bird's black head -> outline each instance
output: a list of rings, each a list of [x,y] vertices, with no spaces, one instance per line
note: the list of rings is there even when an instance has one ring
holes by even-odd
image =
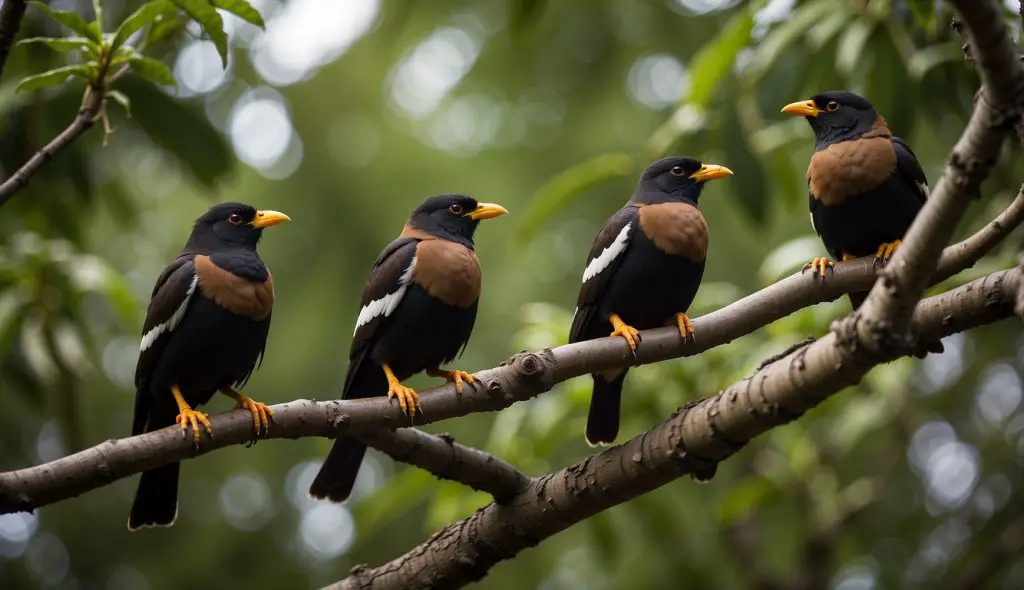
[[[815,96],[807,100],[791,103],[782,109],[783,113],[806,117],[815,134],[818,149],[837,142],[855,139],[872,130],[879,120],[879,115],[869,101],[853,93],[842,91],[830,91]]]
[[[493,218],[504,214],[508,211],[499,205],[488,203],[480,203],[472,197],[458,194],[444,194],[428,198],[413,211],[410,217],[408,226],[441,238],[459,242],[472,248],[474,232],[480,220]]]
[[[249,205],[238,203],[222,203],[212,207],[195,221],[192,232],[185,248],[198,253],[206,253],[227,247],[241,247],[255,249],[265,228],[290,219],[286,214],[270,210],[258,210]]]
[[[732,171],[723,166],[703,163],[696,159],[684,156],[678,157],[674,156],[661,159],[648,166],[642,174],[631,202],[635,203],[652,204],[673,201],[687,201],[696,205],[705,182],[731,175]]]

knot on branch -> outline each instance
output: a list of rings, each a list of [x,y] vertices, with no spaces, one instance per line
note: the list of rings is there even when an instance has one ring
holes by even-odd
[[[953,181],[960,190],[976,200],[980,195],[980,187],[982,182],[995,163],[995,158],[984,159],[979,157],[965,156],[954,149],[950,154],[947,163],[953,173],[952,177]]]

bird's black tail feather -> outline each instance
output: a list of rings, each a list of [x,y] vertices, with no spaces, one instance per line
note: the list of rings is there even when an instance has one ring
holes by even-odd
[[[366,450],[366,446],[355,438],[344,437],[336,440],[320,470],[317,474],[309,490],[311,496],[318,499],[324,499],[334,502],[343,502],[350,496]]]
[[[127,529],[132,530],[147,526],[171,526],[176,519],[178,504],[178,484],[180,469],[180,463],[173,463],[142,473],[134,501],[130,513]]]
[[[586,441],[592,445],[612,443],[618,434],[620,419],[621,396],[626,370],[608,381],[601,373],[592,375],[594,384],[586,428]]]

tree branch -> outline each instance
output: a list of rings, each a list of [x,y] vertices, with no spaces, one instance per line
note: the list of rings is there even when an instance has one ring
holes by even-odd
[[[562,470],[536,479],[533,485],[506,505],[490,504],[462,521],[449,525],[406,554],[377,568],[356,567],[348,577],[324,590],[423,588],[455,588],[480,579],[497,563],[597,513],[641,495],[687,474],[702,480],[712,474],[718,462],[736,453],[758,434],[790,421],[861,377],[872,364],[864,362],[838,363],[845,342],[832,332],[815,343],[759,371],[717,395],[686,406],[669,420],[621,445],[610,448]],[[1001,271],[920,303],[914,315],[924,337],[940,337],[1010,316],[1020,274],[1017,269]],[[896,357],[874,357],[875,365]]]
[[[26,5],[25,0],[4,0],[2,7],[0,7],[0,76],[1,76],[13,43],[20,29],[21,22],[26,10]]]
[[[950,155],[948,165],[931,195],[907,232],[903,244],[882,273],[860,310],[850,320],[856,327],[861,344],[876,352],[884,353],[887,346],[902,346],[912,312],[932,276],[943,247],[948,242],[972,197],[979,194],[980,186],[994,165],[1005,137],[1020,119],[1024,101],[1024,71],[1011,41],[1000,9],[990,0],[954,0],[971,41],[971,55],[979,67],[983,84],[968,124]]]
[[[359,439],[395,459],[429,471],[439,478],[459,482],[473,489],[491,494],[497,503],[504,503],[518,495],[531,484],[532,480],[506,461],[480,450],[462,445],[447,434],[433,435],[414,428],[403,428],[396,431],[371,431],[360,434]]]
[[[72,123],[51,141],[41,148],[23,165],[12,175],[0,185],[0,207],[6,204],[16,192],[25,187],[33,175],[37,172],[57,154],[66,148],[94,125],[98,119],[105,100],[105,91],[102,81],[106,71],[107,64],[105,60],[99,71],[98,81],[88,85],[84,101]]]
[[[223,447],[248,443],[251,437],[251,417],[246,411],[233,411],[210,416],[216,435],[196,450],[175,426],[125,439],[114,439],[46,464],[0,474],[0,513],[26,511],[69,498],[154,467],[199,456]],[[712,313],[694,320],[697,340],[682,342],[672,327],[646,331],[636,356],[641,364],[694,355],[753,332],[804,307],[836,299],[845,293],[867,290],[876,278],[870,259],[837,263],[834,274],[823,284],[806,275],[797,273]],[[422,425],[475,412],[496,411],[551,389],[555,384],[597,370],[624,366],[632,361],[628,348],[619,338],[605,338],[514,356],[498,367],[477,373],[484,386],[466,387],[460,396],[450,383],[421,394]],[[402,427],[408,424],[400,408],[383,397],[354,400],[318,402],[302,399],[275,406],[270,438],[328,437]],[[937,270],[936,281],[941,281],[972,265],[1024,221],[1024,192],[998,218],[965,241],[946,249]]]

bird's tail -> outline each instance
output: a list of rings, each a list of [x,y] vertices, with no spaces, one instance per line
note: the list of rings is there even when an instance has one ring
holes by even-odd
[[[128,524],[128,530],[133,531],[146,526],[171,526],[177,518],[178,498],[178,484],[180,469],[180,463],[173,463],[142,473],[139,484],[130,513]]]
[[[620,417],[621,394],[627,370],[615,376],[607,376],[599,374],[592,374],[594,384],[586,428],[586,441],[592,445],[612,443],[618,434]]]
[[[349,437],[344,437],[336,440],[332,448],[309,489],[309,494],[315,498],[328,500],[332,502],[343,502],[350,496],[366,450],[366,446],[355,438]]]

